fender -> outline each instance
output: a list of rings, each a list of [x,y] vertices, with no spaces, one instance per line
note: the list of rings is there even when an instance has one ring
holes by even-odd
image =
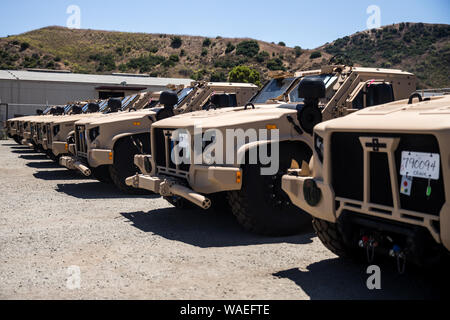
[[[148,128],[143,128],[142,130],[138,130],[133,132],[122,133],[113,137],[111,144],[111,149],[113,150],[116,143],[119,140],[126,137],[133,136],[133,135],[146,133],[150,134],[150,132]]]
[[[259,140],[261,141],[256,141],[246,144],[245,144],[238,149],[237,154],[237,158],[236,160],[238,164],[242,164],[245,159],[245,156],[247,152],[254,149],[259,147],[261,145],[265,145],[273,143],[275,141],[269,140]],[[281,137],[279,140],[280,143],[285,142],[301,142],[303,143],[312,150],[313,150],[313,139],[311,136],[307,135],[303,135],[301,136],[295,136],[297,137],[287,136]]]

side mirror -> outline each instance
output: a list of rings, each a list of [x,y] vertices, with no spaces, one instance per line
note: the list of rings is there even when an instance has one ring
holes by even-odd
[[[93,113],[98,112],[100,108],[98,104],[96,103],[89,103],[87,108],[89,113]]]
[[[299,97],[304,99],[304,106],[299,110],[297,114],[298,120],[304,131],[311,135],[313,134],[313,129],[318,123],[322,122],[322,114],[318,107],[319,103],[319,99],[326,97],[326,90],[325,85],[322,79],[318,77],[306,77],[301,81],[299,85],[298,90]]]
[[[178,102],[178,96],[175,92],[171,91],[165,91],[161,93],[159,101],[160,101],[160,104],[164,105],[165,108],[175,106]]]
[[[113,98],[112,98],[108,100],[108,106],[109,112],[117,112],[121,109],[122,105],[122,104],[121,100]]]

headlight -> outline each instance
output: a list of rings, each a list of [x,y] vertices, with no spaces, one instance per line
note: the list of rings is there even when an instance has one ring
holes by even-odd
[[[55,136],[59,133],[60,129],[60,125],[56,125],[54,126],[53,127],[53,135]]]
[[[96,127],[89,130],[89,137],[91,141],[94,141],[99,135],[99,127]]]
[[[323,162],[324,148],[323,138],[316,134],[315,133],[314,144],[315,150],[317,154],[320,161],[321,162]]]

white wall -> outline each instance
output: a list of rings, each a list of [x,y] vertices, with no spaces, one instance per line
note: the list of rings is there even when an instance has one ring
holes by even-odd
[[[25,81],[23,80],[0,80],[0,98],[1,102],[10,104],[8,114],[10,119],[16,114],[35,114],[36,110],[47,104],[52,105],[63,105],[71,101],[76,101],[88,99],[98,99],[98,92],[94,89],[102,84],[69,83],[57,82]],[[0,106],[0,121],[5,121],[5,106]],[[158,86],[148,88],[152,91],[158,91],[165,90],[166,87]]]

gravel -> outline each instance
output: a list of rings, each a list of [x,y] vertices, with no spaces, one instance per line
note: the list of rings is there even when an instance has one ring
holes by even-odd
[[[44,156],[9,140],[0,142],[0,179],[1,183],[0,204],[0,299],[290,299],[415,299],[440,297],[441,290],[436,274],[431,278],[428,271],[412,269],[405,275],[398,275],[393,261],[382,264],[382,290],[367,290],[367,265],[361,265],[338,258],[324,247],[310,229],[297,236],[281,238],[262,237],[244,232],[230,214],[206,214],[199,210],[182,211],[174,208],[161,198],[154,196],[129,196],[121,194],[112,186],[88,179],[60,167]]]

